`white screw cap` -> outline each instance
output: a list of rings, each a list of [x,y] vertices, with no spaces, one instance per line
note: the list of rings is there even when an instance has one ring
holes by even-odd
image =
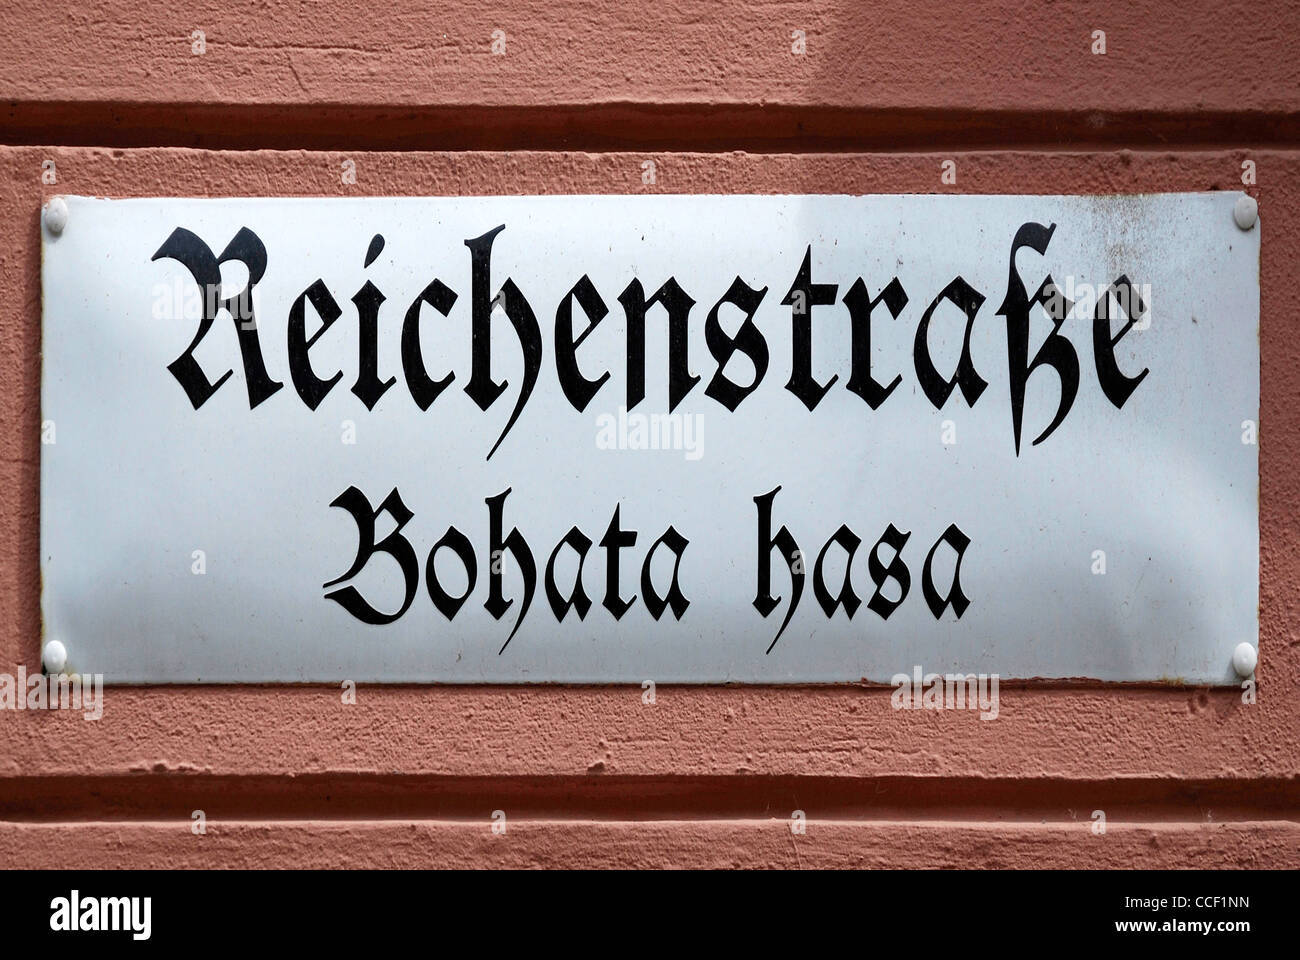
[[[42,660],[47,673],[54,675],[62,673],[67,663],[67,652],[63,643],[57,640],[50,640],[45,643],[42,653]]]
[[[1253,675],[1257,664],[1257,652],[1255,647],[1247,642],[1242,642],[1235,648],[1232,660],[1234,669],[1240,677],[1247,678]]]
[[[1258,215],[1258,203],[1254,198],[1244,194],[1235,203],[1233,213],[1235,223],[1241,230],[1250,230],[1256,224]]]
[[[51,234],[60,235],[67,224],[69,213],[66,201],[61,197],[52,197],[45,206],[43,213],[44,224]]]

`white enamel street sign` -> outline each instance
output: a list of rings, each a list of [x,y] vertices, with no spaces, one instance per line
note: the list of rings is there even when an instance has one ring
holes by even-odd
[[[1259,225],[1234,223],[1235,193],[1112,197],[990,196],[576,196],[332,199],[69,199],[44,225],[41,554],[45,640],[64,644],[68,671],[103,674],[107,682],[884,682],[915,669],[1003,676],[1231,684],[1234,648],[1258,642]]]

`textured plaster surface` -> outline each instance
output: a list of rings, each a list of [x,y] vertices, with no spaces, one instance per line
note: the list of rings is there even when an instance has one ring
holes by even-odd
[[[1295,10],[1284,4],[1208,3],[1060,4],[653,4],[511,2],[502,13],[463,3],[427,8],[404,2],[357,15],[341,4],[103,4],[75,11],[11,0],[0,33],[0,143],[0,284],[0,672],[39,663],[40,202],[50,194],[296,196],[671,192],[836,193],[1115,193],[1239,189],[1242,159],[1256,161],[1261,215],[1260,702],[1246,707],[1235,690],[1054,684],[1004,687],[996,723],[962,712],[893,712],[884,688],[659,687],[655,706],[642,705],[640,687],[361,687],[351,707],[330,687],[110,688],[100,722],[69,713],[0,712],[0,844],[7,866],[631,865],[897,866],[899,849],[921,851],[907,862],[929,866],[1300,866],[1300,652],[1294,584],[1300,577],[1300,341],[1294,265],[1300,257],[1300,152],[1287,137],[1300,103],[1300,63],[1291,53]],[[364,150],[438,138],[420,109],[437,107],[468,142],[526,147],[533,128],[552,150]],[[1020,121],[1036,149],[889,149],[888,136],[1017,140]],[[192,150],[149,143],[240,143],[242,129],[253,144],[348,142],[350,150]],[[871,148],[810,153],[800,145],[804,112],[824,140],[843,127]],[[688,142],[699,149],[562,149],[568,139]],[[732,151],[751,127],[782,145],[767,153]],[[1101,149],[1099,132],[1111,123],[1144,149]],[[1089,812],[1108,803],[1114,814],[1106,837],[1091,833]],[[1002,111],[1010,124],[975,135],[979,114]],[[1227,147],[1235,123],[1268,141]],[[806,29],[809,54],[791,56],[789,30]],[[794,808],[807,812],[808,834],[792,836],[787,819]],[[1108,55],[1089,55],[1090,32],[1107,29]],[[506,837],[487,829],[492,809],[512,816]],[[208,835],[190,834],[190,810],[206,810]],[[939,184],[944,159],[957,161],[957,186]],[[489,53],[493,29],[506,30],[507,55]],[[208,52],[190,54],[192,30],[205,29]],[[356,162],[356,186],[340,183],[342,160]],[[56,161],[58,185],[40,183],[44,160]],[[644,159],[656,160],[657,183],[641,183]]]

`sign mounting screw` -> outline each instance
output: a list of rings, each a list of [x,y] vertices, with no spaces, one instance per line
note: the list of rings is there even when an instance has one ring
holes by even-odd
[[[48,640],[42,649],[42,660],[47,673],[53,675],[62,674],[67,663],[67,652],[63,643],[57,640]]]
[[[1235,648],[1232,660],[1234,669],[1239,676],[1247,678],[1253,675],[1257,662],[1257,652],[1255,647],[1247,642],[1242,642]]]
[[[1258,203],[1254,198],[1244,194],[1236,200],[1233,211],[1233,217],[1236,224],[1241,230],[1251,230],[1257,222],[1258,210]]]
[[[68,221],[69,212],[65,199],[56,196],[49,200],[43,211],[43,222],[52,235],[61,235]]]

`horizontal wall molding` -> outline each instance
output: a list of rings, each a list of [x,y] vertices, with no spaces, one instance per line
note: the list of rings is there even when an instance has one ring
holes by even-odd
[[[188,147],[218,150],[495,151],[606,151],[615,150],[780,153],[870,152],[881,153],[947,150],[1210,149],[1300,146],[1300,109],[1219,111],[984,110],[861,108],[788,104],[666,104],[612,103],[529,106],[371,106],[340,104],[211,104],[10,101],[0,106],[0,145],[94,146],[127,148]]]
[[[190,822],[0,824],[0,838],[10,866],[46,869],[185,868],[356,869],[497,867],[502,868],[763,868],[1092,869],[1294,869],[1300,865],[1300,825],[1285,823],[1112,824],[1104,835],[1093,834],[1090,823],[948,823],[809,821],[804,835],[795,835],[783,821],[509,821],[507,833],[494,835],[487,822],[431,821],[284,821],[208,822],[204,835],[193,834]]]
[[[701,820],[789,820],[796,809],[818,821],[1091,823],[1093,810],[1104,810],[1108,823],[1226,823],[1282,821],[1300,824],[1300,779],[1182,779],[1175,777],[1084,779],[999,777],[675,776],[659,777],[607,775],[595,770],[585,776],[434,776],[337,771],[300,775],[224,775],[164,773],[73,776],[19,776],[0,779],[0,821],[23,823],[94,821],[188,821],[195,809],[218,821],[319,820],[421,820],[490,822],[493,810],[503,810],[509,820],[660,821]]]

